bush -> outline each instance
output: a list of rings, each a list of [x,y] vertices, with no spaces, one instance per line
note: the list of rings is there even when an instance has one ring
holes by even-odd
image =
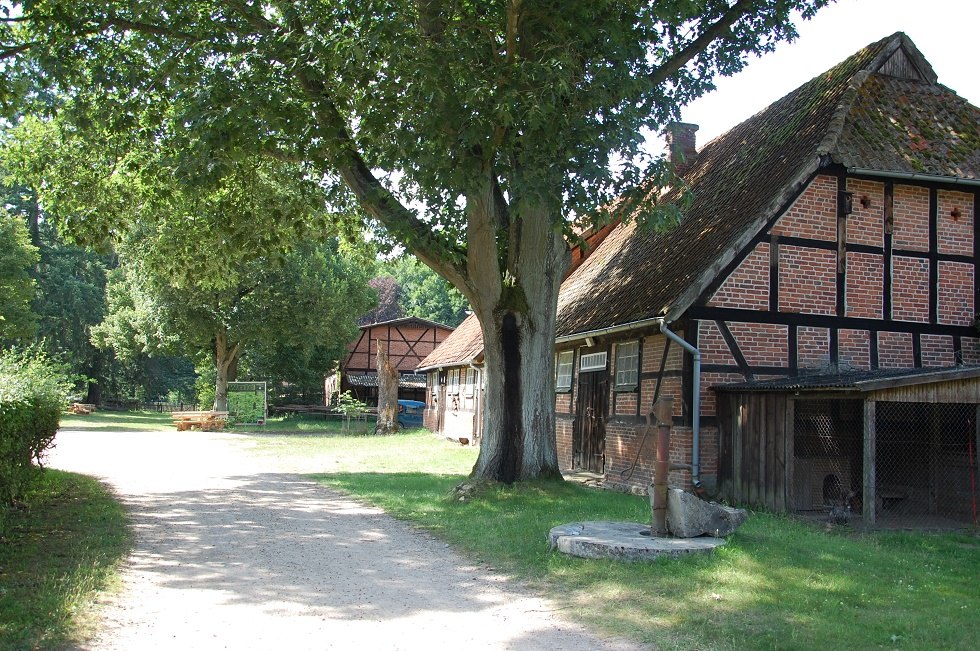
[[[40,468],[44,452],[52,445],[67,398],[72,387],[64,366],[54,361],[37,348],[20,351],[6,351],[0,354],[0,509],[21,499]]]

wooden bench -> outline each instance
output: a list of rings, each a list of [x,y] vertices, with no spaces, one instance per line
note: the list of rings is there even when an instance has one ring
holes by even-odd
[[[171,416],[178,431],[185,431],[196,428],[202,431],[215,431],[223,429],[228,415],[228,411],[179,411],[177,412],[172,412]]]
[[[71,413],[77,415],[88,415],[96,411],[96,405],[92,404],[75,402],[71,404],[68,410]]]

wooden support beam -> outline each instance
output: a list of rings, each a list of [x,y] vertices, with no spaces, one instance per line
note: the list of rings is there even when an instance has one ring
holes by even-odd
[[[876,522],[876,487],[875,483],[876,469],[876,402],[872,400],[864,400],[864,415],[863,438],[864,445],[863,456],[863,494],[862,496],[864,529],[873,528]]]

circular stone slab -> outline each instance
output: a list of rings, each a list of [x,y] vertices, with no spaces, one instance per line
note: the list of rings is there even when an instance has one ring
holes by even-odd
[[[695,538],[654,537],[649,535],[650,525],[626,522],[588,521],[567,524],[552,528],[549,534],[551,547],[567,554],[585,558],[609,558],[626,561],[650,560],[665,556],[673,558],[692,553],[709,553],[726,541],[722,538],[704,536]]]

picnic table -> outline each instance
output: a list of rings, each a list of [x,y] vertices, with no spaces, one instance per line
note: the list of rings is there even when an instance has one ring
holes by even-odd
[[[76,415],[88,415],[96,411],[96,405],[87,403],[73,402],[68,409],[69,412]]]
[[[223,429],[228,416],[230,412],[224,411],[177,411],[172,413],[171,416],[178,431],[185,431],[196,428],[202,431],[214,431]]]

